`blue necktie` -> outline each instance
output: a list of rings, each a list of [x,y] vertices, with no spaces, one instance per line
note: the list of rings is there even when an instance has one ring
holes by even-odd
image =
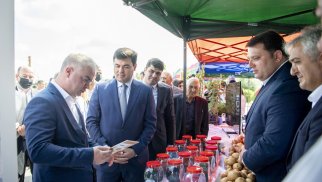
[[[127,107],[127,101],[126,96],[127,86],[128,85],[124,84],[122,86],[122,92],[120,96],[120,104],[121,110],[123,121],[125,120],[126,111]]]

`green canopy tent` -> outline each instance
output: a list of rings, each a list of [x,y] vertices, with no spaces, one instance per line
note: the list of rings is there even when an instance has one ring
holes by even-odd
[[[175,35],[183,39],[183,61],[184,97],[186,92],[186,54],[187,41],[189,45],[199,62],[205,62],[204,58],[208,61],[227,61],[229,57],[235,61],[244,62],[243,56],[239,51],[243,51],[239,49],[231,54],[223,54],[216,49],[201,48],[206,51],[201,52],[199,47],[192,41],[202,39],[202,41],[219,43],[216,38],[242,37],[253,36],[268,29],[273,29],[282,34],[287,35],[298,31],[308,25],[316,24],[318,21],[314,15],[314,11],[316,6],[316,0],[227,0],[135,0],[123,0],[125,4],[131,6],[149,18]],[[219,53],[220,57],[210,57],[208,53]],[[236,43],[231,44],[235,46],[245,42],[238,42],[236,38]],[[226,45],[227,49],[232,45]],[[213,39],[209,41],[206,39]]]
[[[186,78],[186,48],[188,43],[195,56],[199,62],[209,62],[209,53],[214,53],[213,49],[196,46],[196,41],[220,42],[215,39],[230,38],[234,37],[235,43],[231,43],[226,47],[231,49],[231,45],[237,45],[244,42],[238,42],[242,39],[246,39],[241,37],[249,37],[269,29],[273,29],[282,34],[287,35],[296,32],[305,26],[318,23],[318,19],[315,17],[314,12],[316,5],[316,0],[259,0],[240,0],[236,1],[218,0],[122,0],[126,5],[131,6],[173,34],[183,39],[184,58],[183,65],[184,73],[183,77]],[[234,59],[233,62],[236,62],[236,56],[229,53],[223,53],[218,58],[211,59],[211,62],[222,61],[221,57],[226,62],[230,62],[229,57]],[[244,62],[244,60],[237,56],[240,62]],[[202,49],[207,51],[199,51]]]

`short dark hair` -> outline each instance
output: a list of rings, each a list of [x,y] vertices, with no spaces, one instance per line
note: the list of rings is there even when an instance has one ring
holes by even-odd
[[[183,83],[183,80],[174,79],[173,84],[173,85],[177,87],[182,83]]]
[[[120,48],[116,50],[113,56],[113,62],[115,59],[119,59],[121,60],[125,59],[130,58],[133,65],[136,65],[137,59],[137,53],[133,50],[129,48],[127,48],[123,47],[125,48]]]
[[[260,43],[262,43],[263,44],[265,49],[271,53],[273,53],[278,50],[279,50],[282,52],[283,56],[288,57],[283,48],[285,43],[285,42],[282,36],[277,33],[277,32],[273,30],[269,30],[262,33],[256,35],[250,39],[246,45],[246,47],[252,47]]]
[[[164,64],[160,59],[156,58],[153,58],[149,59],[146,65],[146,68],[150,67],[151,65],[156,68],[163,71],[164,69]]]

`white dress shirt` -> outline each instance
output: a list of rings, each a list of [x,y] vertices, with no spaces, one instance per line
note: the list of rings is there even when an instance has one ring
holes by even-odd
[[[312,101],[312,109],[314,106],[322,96],[322,84],[318,87],[309,95],[308,99],[311,103]]]

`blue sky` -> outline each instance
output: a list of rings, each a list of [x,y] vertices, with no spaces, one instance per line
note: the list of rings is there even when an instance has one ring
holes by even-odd
[[[173,35],[169,32],[150,20],[131,7],[125,6],[121,0],[15,0],[15,63],[16,67],[27,64],[28,56],[31,56],[32,61],[32,65],[39,79],[47,80],[58,71],[63,60],[69,53],[77,52],[83,53],[93,58],[102,69],[104,78],[111,78],[113,74],[113,70],[112,57],[115,50],[120,47],[128,47],[133,49],[138,52],[138,63],[137,72],[142,71],[148,59],[154,57],[159,58],[165,62],[168,71],[174,72],[183,66],[183,44],[181,39]],[[188,66],[197,62],[191,53],[190,49],[188,49]]]

